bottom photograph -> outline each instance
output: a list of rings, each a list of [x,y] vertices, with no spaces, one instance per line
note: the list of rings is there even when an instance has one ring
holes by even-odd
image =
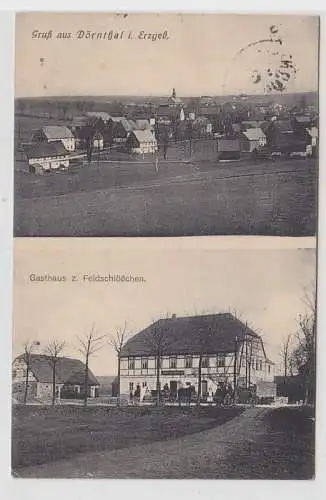
[[[12,476],[18,478],[249,479],[313,479],[315,471],[316,252],[314,248],[219,248],[215,245],[185,246],[178,243],[110,240],[46,239],[16,239],[14,245],[14,278],[12,392]]]

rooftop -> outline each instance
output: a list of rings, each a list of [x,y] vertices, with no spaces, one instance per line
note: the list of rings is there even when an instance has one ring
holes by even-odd
[[[65,357],[59,357],[56,366],[56,378],[58,383],[65,383],[74,382],[78,383],[78,381],[83,382],[83,377],[85,370],[85,365],[81,360]],[[44,383],[52,383],[53,372],[51,364],[51,359],[49,356],[41,354],[32,354],[31,359],[30,370],[38,381]],[[99,382],[90,370],[88,370],[88,375],[89,383],[93,385],[99,385]],[[24,355],[22,354],[15,359],[24,359]]]
[[[153,340],[158,334],[162,336],[165,345],[164,354],[168,355],[177,354],[197,354],[204,348],[206,353],[229,352],[234,352],[236,339],[240,341],[244,339],[247,334],[260,340],[260,336],[239,320],[229,313],[196,316],[176,317],[161,319],[141,331],[129,340],[124,347],[121,356],[153,355]]]
[[[45,143],[36,143],[28,144],[24,146],[24,150],[26,154],[29,159],[50,158],[59,157],[63,157],[67,156],[68,152],[67,151],[60,140],[58,141],[54,141],[49,143],[43,142]]]
[[[43,126],[42,129],[43,132],[48,139],[57,140],[65,139],[74,137],[71,131],[68,127],[56,125],[49,125],[47,126]]]

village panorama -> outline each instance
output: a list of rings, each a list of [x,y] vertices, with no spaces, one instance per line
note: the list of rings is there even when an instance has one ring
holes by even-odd
[[[318,145],[318,97],[316,92],[287,93],[274,91],[260,95],[238,93],[233,95],[180,97],[176,88],[166,89],[166,96],[140,97],[136,96],[25,98],[15,99],[15,187],[14,236],[163,236],[236,235],[311,236],[316,235],[316,208]]]

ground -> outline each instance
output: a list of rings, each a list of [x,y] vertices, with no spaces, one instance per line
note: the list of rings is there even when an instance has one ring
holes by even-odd
[[[91,166],[75,168],[71,172],[41,176],[37,176],[23,172],[16,166],[15,179],[14,236],[176,236],[241,234],[246,235],[310,236],[316,233],[317,166],[315,159],[267,161],[256,164],[248,160],[226,164],[207,161],[194,160],[190,163],[176,163],[172,160],[160,161],[159,172],[155,171],[154,160],[137,160],[133,163],[125,161],[105,161],[101,159],[99,164],[96,160]]]
[[[15,408],[13,418],[13,472],[17,477],[42,477],[71,478],[76,477],[113,478],[199,478],[308,479],[314,476],[314,429],[313,410],[305,408],[263,408],[253,407],[245,410],[238,408],[202,408],[198,414],[196,409],[165,408],[160,410],[154,408],[106,409],[90,409],[84,413],[83,408],[71,408],[68,415],[58,408]]]

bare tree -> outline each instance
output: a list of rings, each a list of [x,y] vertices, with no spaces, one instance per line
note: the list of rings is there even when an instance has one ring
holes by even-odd
[[[156,398],[156,403],[158,407],[160,403],[160,393],[161,389],[160,385],[160,374],[162,358],[167,347],[169,343],[168,328],[166,321],[172,321],[167,314],[166,317],[157,321],[153,322],[147,341],[150,352],[154,353],[155,359],[156,388],[157,395]]]
[[[57,365],[60,359],[59,357],[63,350],[65,346],[65,342],[60,342],[54,339],[51,343],[48,344],[45,350],[45,354],[47,355],[49,363],[51,367],[52,371],[52,406],[54,406],[56,399],[56,375]]]
[[[86,407],[88,402],[89,370],[89,358],[97,352],[104,347],[103,341],[106,335],[101,336],[97,336],[93,326],[90,332],[85,339],[78,339],[80,345],[79,350],[83,357],[85,361],[84,382],[84,406]]]
[[[283,370],[284,377],[287,377],[288,375],[289,370],[291,366],[291,358],[292,354],[291,347],[292,335],[293,334],[289,333],[282,342],[281,345],[280,355],[281,355]]]
[[[296,335],[296,340],[297,344],[293,351],[292,356],[298,373],[304,378],[305,384],[305,404],[313,402],[314,398],[315,381],[316,373],[316,342],[317,316],[316,295],[315,293],[311,296],[306,295],[304,301],[308,308],[308,312],[299,316],[298,323],[298,327]]]
[[[25,377],[25,384],[24,399],[24,403],[26,406],[28,396],[28,392],[29,376],[31,369],[32,358],[33,352],[35,347],[40,345],[41,344],[37,341],[26,341],[24,345],[24,352],[22,356],[23,361],[24,361],[26,366]]]
[[[114,349],[117,355],[118,361],[118,377],[117,375],[118,381],[117,385],[118,387],[117,391],[118,401],[119,405],[120,391],[120,381],[121,375],[120,377],[121,367],[121,352],[127,341],[130,336],[130,332],[127,331],[127,326],[125,321],[123,328],[118,327],[116,330],[115,335],[110,336],[108,341],[110,346]]]

